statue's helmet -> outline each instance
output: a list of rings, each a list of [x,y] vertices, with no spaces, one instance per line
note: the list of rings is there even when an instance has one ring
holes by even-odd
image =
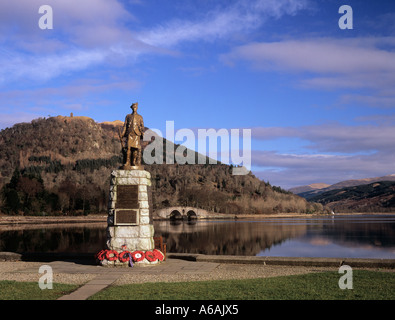
[[[134,106],[138,107],[138,102],[133,103],[130,107],[131,108],[135,107]]]

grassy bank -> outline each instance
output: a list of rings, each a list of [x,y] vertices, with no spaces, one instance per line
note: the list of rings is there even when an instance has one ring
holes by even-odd
[[[380,272],[360,270],[355,270],[353,274],[353,289],[340,289],[338,283],[340,276],[337,272],[314,273],[310,274],[259,279],[235,280],[227,280],[173,283],[155,283],[135,284],[110,287],[94,295],[90,299],[109,300],[187,300],[265,300],[269,299],[278,300],[301,300],[306,299],[311,300],[315,299],[322,300],[393,300],[395,296],[395,274],[391,272]]]
[[[339,288],[338,282],[341,275],[336,272],[313,273],[304,275],[284,276],[260,279],[204,281],[194,282],[155,283],[134,284],[117,286],[112,286],[92,296],[90,300],[395,300],[395,272],[384,272],[360,270],[353,270],[353,289],[347,289],[343,290]],[[80,286],[54,283],[52,289],[41,290],[36,282],[0,281],[0,300],[54,300],[77,289]]]
[[[6,281],[0,281],[0,300],[55,300],[62,296],[67,294],[75,290],[80,286],[76,285],[62,284],[54,283],[53,285],[53,289],[47,289],[41,290],[37,282],[24,282],[10,281]]]

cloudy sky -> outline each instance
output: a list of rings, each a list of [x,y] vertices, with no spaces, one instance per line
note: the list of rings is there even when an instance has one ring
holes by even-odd
[[[19,0],[0,2],[0,129],[41,117],[63,115],[88,116],[98,122],[124,120],[132,102],[139,101],[139,113],[143,115],[146,126],[165,132],[166,121],[174,121],[175,130],[186,128],[193,129],[252,129],[252,172],[263,180],[285,188],[320,182],[332,184],[344,180],[395,174],[395,1],[281,0]],[[339,29],[339,7],[346,4],[352,7],[353,29]],[[53,11],[53,29],[40,29],[39,22],[45,13],[39,13],[39,7],[49,4]]]

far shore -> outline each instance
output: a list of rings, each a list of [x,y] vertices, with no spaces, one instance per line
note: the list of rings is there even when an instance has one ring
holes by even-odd
[[[291,217],[289,218],[296,217],[306,217],[304,218],[313,217],[334,216],[360,215],[395,215],[395,212],[359,212],[357,213],[346,213],[324,214],[313,214],[293,213],[289,213],[267,214],[248,214],[234,215],[238,218],[236,219],[267,218],[284,218]]]
[[[107,214],[91,214],[84,216],[12,216],[0,214],[0,231],[2,226],[19,225],[36,225],[59,224],[90,223],[107,223]],[[267,214],[248,214],[224,215],[224,219],[233,219],[237,220],[241,219],[246,220],[250,219],[295,218],[308,218],[313,217],[334,216],[357,215],[395,215],[395,212],[381,213],[374,212],[372,213],[341,213],[333,215],[334,214],[311,214],[289,213]],[[211,218],[198,219],[201,220],[219,219],[220,214],[216,214]],[[153,221],[156,221],[155,217]]]

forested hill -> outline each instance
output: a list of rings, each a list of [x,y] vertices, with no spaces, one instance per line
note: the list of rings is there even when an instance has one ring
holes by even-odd
[[[85,117],[69,117],[59,116],[34,120],[30,123],[21,123],[0,131],[0,186],[2,195],[0,205],[2,212],[12,214],[71,214],[95,212],[106,212],[108,199],[109,178],[111,171],[118,168],[121,163],[121,148],[117,133],[122,121],[110,123],[97,123],[92,119]],[[300,197],[260,180],[251,174],[240,176],[232,175],[232,167],[224,164],[198,164],[192,165],[162,164],[145,165],[145,169],[151,173],[154,208],[177,205],[197,206],[212,211],[226,213],[271,213],[288,212],[305,213],[320,212],[323,207],[319,204],[312,204]]]
[[[395,212],[395,181],[378,181],[372,183],[342,188],[328,191],[320,193],[312,197],[311,200],[321,203],[336,212],[380,212],[384,213],[389,212]]]

